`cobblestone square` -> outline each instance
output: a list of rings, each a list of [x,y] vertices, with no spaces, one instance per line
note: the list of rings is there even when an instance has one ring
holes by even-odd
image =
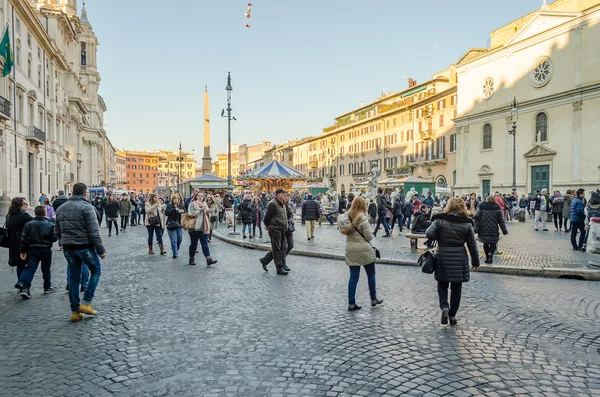
[[[464,286],[458,327],[440,326],[436,288],[432,277],[421,273],[418,268],[387,265],[377,265],[378,293],[385,303],[380,307],[353,312],[346,311],[348,267],[341,261],[290,255],[291,274],[285,278],[262,270],[258,258],[265,252],[238,247],[213,239],[210,250],[219,263],[212,267],[187,265],[187,236],[179,259],[146,254],[145,230],[139,226],[117,237],[104,237],[108,252],[94,304],[100,314],[75,324],[69,323],[69,304],[65,289],[65,261],[61,251],[54,250],[53,279],[60,292],[48,295],[42,293],[41,273],[36,275],[30,301],[23,301],[12,288],[16,277],[5,264],[0,270],[0,396],[213,396],[504,396],[591,396],[600,395],[600,284],[594,282],[473,273],[472,281]],[[369,303],[364,272],[358,290],[358,303]],[[7,250],[1,250],[0,261],[6,264]]]

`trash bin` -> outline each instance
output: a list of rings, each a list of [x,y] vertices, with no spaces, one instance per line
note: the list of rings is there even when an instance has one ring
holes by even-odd
[[[524,208],[520,208],[519,210],[519,214],[518,216],[519,222],[526,222],[526,209]]]

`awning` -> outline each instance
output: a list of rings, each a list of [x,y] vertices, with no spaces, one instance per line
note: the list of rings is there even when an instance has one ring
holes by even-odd
[[[374,107],[376,106],[371,106],[373,107],[370,107],[366,109],[364,109],[356,113],[355,112],[355,116],[358,116],[368,112],[376,108]]]
[[[425,86],[411,90],[407,92],[402,94],[401,97],[404,98],[414,94],[417,93],[424,91],[428,88],[427,87],[425,84]]]

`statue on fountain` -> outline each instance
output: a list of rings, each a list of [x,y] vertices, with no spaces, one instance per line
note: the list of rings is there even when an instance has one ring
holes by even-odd
[[[368,186],[369,190],[369,198],[374,198],[377,194],[377,190],[379,186],[378,183],[378,179],[380,175],[380,171],[378,166],[376,162],[372,163],[371,171],[369,174]]]

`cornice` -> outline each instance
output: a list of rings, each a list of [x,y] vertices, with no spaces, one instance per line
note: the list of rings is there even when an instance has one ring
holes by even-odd
[[[54,51],[51,40],[44,27],[38,17],[36,12],[28,0],[10,0],[17,13],[19,14],[23,21],[37,41],[40,46],[47,52],[53,53]]]

